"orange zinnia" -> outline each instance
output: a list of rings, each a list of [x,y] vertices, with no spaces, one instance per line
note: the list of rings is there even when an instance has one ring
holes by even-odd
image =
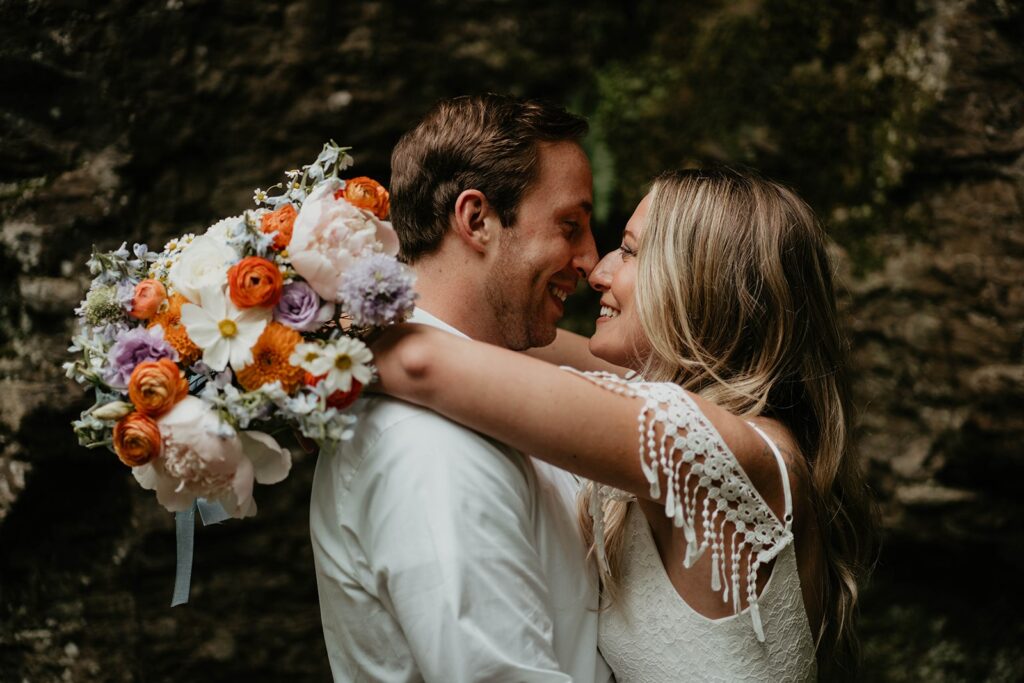
[[[358,177],[345,181],[344,190],[335,193],[336,199],[340,193],[347,202],[356,207],[367,210],[375,214],[379,219],[383,220],[387,218],[389,210],[389,193],[380,183],[368,177]]]
[[[280,323],[270,322],[252,348],[253,361],[237,372],[237,378],[242,387],[249,391],[255,390],[261,386],[276,381],[280,381],[284,390],[290,394],[299,386],[304,376],[303,370],[290,364],[288,360],[302,337],[298,332]]]
[[[297,213],[293,205],[286,204],[280,208],[272,212],[263,215],[260,224],[261,232],[268,234],[276,232],[273,242],[273,248],[279,251],[285,249],[291,241],[294,223]]]
[[[165,340],[172,345],[179,354],[181,366],[187,368],[196,362],[202,354],[202,350],[194,343],[188,335],[186,329],[180,322],[181,310],[182,305],[189,302],[181,294],[175,293],[167,301],[164,307],[150,320],[149,327],[159,324],[163,328]]]

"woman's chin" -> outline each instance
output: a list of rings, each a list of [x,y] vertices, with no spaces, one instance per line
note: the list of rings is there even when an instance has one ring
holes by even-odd
[[[626,358],[625,349],[620,346],[608,341],[599,329],[589,340],[588,347],[591,354],[595,357],[605,361],[622,367]]]
[[[594,334],[588,341],[589,352],[595,357],[619,367],[639,373],[644,367],[646,357],[650,354],[649,346],[645,343],[632,343],[624,341],[617,335],[612,334],[610,330],[598,326]]]

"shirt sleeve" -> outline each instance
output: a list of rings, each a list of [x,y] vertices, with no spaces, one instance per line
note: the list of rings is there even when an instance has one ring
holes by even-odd
[[[535,544],[533,523],[536,501],[526,480],[532,476],[525,459],[436,416],[410,418],[384,431],[364,465],[360,486],[367,486],[360,535],[367,553],[370,588],[399,623],[424,680],[454,682],[483,681],[564,682],[572,679],[559,671],[552,644],[553,629],[548,590]]]

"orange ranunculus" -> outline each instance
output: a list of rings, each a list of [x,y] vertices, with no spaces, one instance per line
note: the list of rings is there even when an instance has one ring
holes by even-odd
[[[368,177],[358,177],[345,181],[343,195],[344,199],[357,208],[365,209],[373,213],[381,220],[385,220],[389,212],[389,193],[380,183]]]
[[[261,232],[268,234],[276,232],[273,242],[273,248],[279,251],[287,248],[291,240],[295,219],[297,215],[296,210],[292,204],[286,204],[272,212],[264,214],[261,219],[260,226]]]
[[[237,372],[236,376],[242,387],[249,391],[274,381],[280,381],[285,392],[292,394],[302,381],[304,374],[303,370],[290,364],[289,359],[296,346],[301,340],[301,335],[295,330],[277,322],[270,322],[252,348],[253,361]]]
[[[281,297],[283,289],[283,278],[276,264],[267,259],[253,256],[244,258],[233,266],[228,272],[229,291],[231,300],[240,308],[261,307],[271,307],[276,305]]]
[[[188,394],[188,383],[178,366],[171,360],[165,358],[155,361],[145,361],[136,366],[131,375],[128,388],[129,397],[138,412],[155,418],[170,410],[174,405]]]
[[[158,425],[149,417],[139,412],[133,412],[123,418],[116,423],[113,430],[113,441],[115,452],[123,463],[131,467],[137,467],[148,463],[160,455],[162,448],[162,441]]]
[[[336,391],[328,396],[326,402],[329,407],[333,407],[339,410],[343,410],[351,405],[360,396],[363,385],[357,380],[353,378],[351,387],[349,391]],[[315,376],[305,371],[304,382],[307,386],[315,386],[323,380],[326,375]]]
[[[182,305],[189,302],[180,294],[176,293],[171,296],[150,321],[148,326],[161,325],[166,341],[172,345],[179,354],[179,362],[184,367],[189,367],[199,359],[203,351],[192,341],[180,319]]]
[[[132,301],[132,308],[129,315],[139,320],[148,320],[156,314],[167,296],[166,287],[157,279],[144,279],[136,285]]]

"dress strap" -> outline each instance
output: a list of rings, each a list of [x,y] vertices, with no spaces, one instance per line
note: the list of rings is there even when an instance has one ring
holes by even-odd
[[[748,423],[759,435],[767,444],[771,450],[777,462],[779,468],[783,486],[784,494],[784,517],[783,521],[787,530],[791,530],[793,517],[792,510],[792,500],[791,487],[786,464],[777,445],[774,442],[763,430],[753,423],[748,421]]]

